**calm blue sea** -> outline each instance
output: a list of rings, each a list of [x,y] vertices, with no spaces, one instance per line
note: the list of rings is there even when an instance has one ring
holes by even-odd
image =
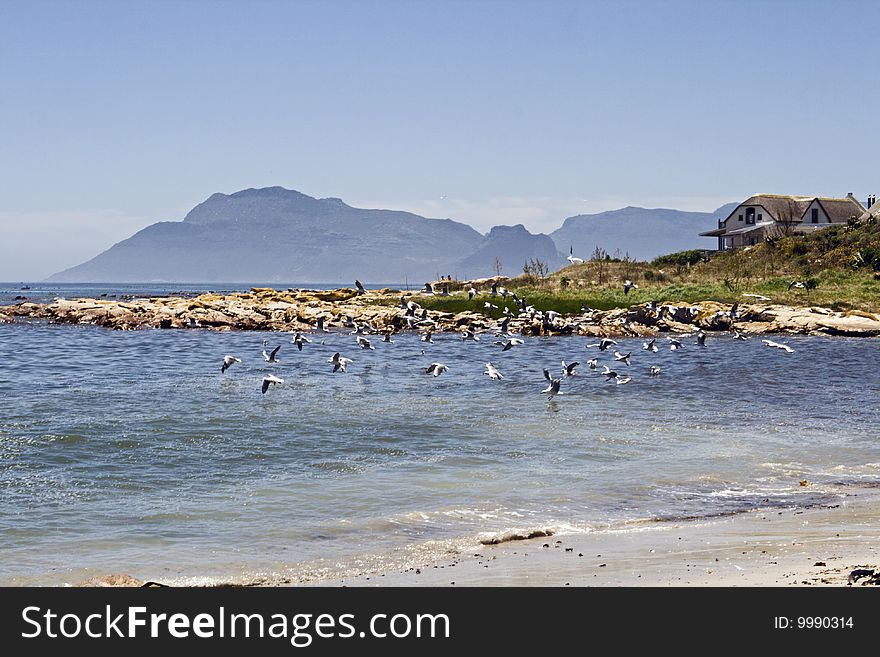
[[[584,338],[533,338],[504,354],[489,335],[476,344],[452,335],[435,335],[433,346],[406,334],[364,352],[347,333],[318,336],[299,353],[286,334],[181,330],[117,332],[94,327],[21,322],[0,329],[0,584],[74,584],[90,574],[118,572],[169,582],[278,581],[350,565],[393,564],[395,555],[420,547],[427,550],[472,543],[481,532],[546,525],[577,532],[626,529],[635,520],[703,517],[764,507],[837,503],[848,495],[872,496],[880,485],[880,420],[876,339],[789,337],[792,354],[765,347],[756,337],[744,342],[710,335],[706,349],[687,341],[681,351],[646,352],[638,340],[620,340],[620,350],[633,353],[629,385],[614,385],[585,367],[588,357],[611,362]],[[558,371],[562,360],[582,362],[577,375],[562,381],[563,395],[547,403],[542,368]],[[87,294],[152,294],[194,288],[90,288]],[[354,360],[345,374],[333,374],[327,360],[336,350]],[[266,365],[262,359],[263,340],[280,347],[280,364]],[[29,293],[77,297],[87,291],[58,286]],[[270,372],[286,383],[261,395],[260,382]],[[486,360],[496,364],[506,378],[494,382],[482,373]],[[434,379],[422,370],[434,361],[448,364],[449,371]],[[221,375],[223,354],[236,354],[243,362]],[[647,375],[650,364],[663,368],[658,378]]]

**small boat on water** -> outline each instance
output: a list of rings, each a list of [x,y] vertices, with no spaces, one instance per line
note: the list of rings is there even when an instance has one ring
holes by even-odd
[[[22,285],[20,289],[23,290],[29,290],[32,288],[28,285]]]

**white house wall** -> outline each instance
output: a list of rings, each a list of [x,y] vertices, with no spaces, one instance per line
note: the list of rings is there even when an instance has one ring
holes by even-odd
[[[755,219],[756,223],[763,221],[771,220],[776,221],[776,218],[765,208],[761,205],[740,205],[724,222],[723,227],[728,230],[735,230],[739,228],[743,228],[747,226],[745,219],[746,209],[750,207],[755,208]],[[743,221],[738,221],[739,215],[743,215]],[[763,215],[761,219],[758,218],[758,214]]]
[[[832,222],[822,207],[817,200],[813,200],[808,207],[802,219],[802,224],[807,225],[812,224],[812,209],[818,209],[818,224],[827,224]]]

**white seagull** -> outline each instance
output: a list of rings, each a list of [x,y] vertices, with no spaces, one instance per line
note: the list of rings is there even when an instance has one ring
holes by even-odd
[[[562,365],[562,371],[563,375],[567,377],[576,375],[575,369],[579,366],[579,362],[574,362],[566,364],[565,360],[561,361]]]
[[[358,345],[363,349],[368,350],[376,350],[372,345],[370,340],[362,336],[358,336],[357,341]]]
[[[643,343],[643,349],[655,352],[659,351],[656,345],[656,338],[653,338],[649,341]]]
[[[510,338],[505,341],[496,341],[494,344],[503,345],[502,351],[510,350],[514,346],[524,344],[524,340],[517,338]]]
[[[225,373],[226,370],[230,368],[233,364],[242,362],[240,359],[231,355],[225,355],[223,361],[221,368],[221,373]]]
[[[573,246],[574,245],[570,246],[570,254],[567,259],[571,264],[581,264],[585,261],[581,258],[573,256]]]
[[[587,348],[598,347],[600,351],[604,351],[608,349],[609,346],[618,344],[615,341],[607,338],[602,338],[598,344],[594,344],[586,345]]]
[[[440,363],[431,363],[425,370],[425,374],[431,374],[435,377],[448,370],[448,366],[444,364]]]
[[[347,358],[341,357],[340,353],[336,352],[327,362],[333,363],[334,367],[333,372],[340,370],[345,373],[347,365],[354,361]]]
[[[792,353],[795,351],[787,345],[775,342],[770,340],[765,339],[761,341],[766,345],[766,346],[779,349],[784,351],[788,353]]]
[[[638,285],[637,285],[630,280],[625,280],[624,285],[624,291],[625,295],[628,295],[630,290],[633,289],[638,289]]]
[[[655,376],[659,375],[662,371],[660,367],[652,365],[650,368],[649,372],[651,376]]]
[[[267,353],[265,349],[263,350],[262,354],[265,362],[270,363],[274,363],[281,362],[277,358],[277,354],[280,349],[280,345],[273,349],[271,353]]]
[[[262,394],[266,393],[270,385],[283,384],[284,380],[280,378],[273,375],[268,375],[262,379],[262,385],[261,390]]]
[[[560,390],[561,378],[552,378],[548,369],[544,369],[544,377],[549,383],[548,387],[540,392],[541,394],[545,394],[549,393],[548,401],[552,400],[554,396],[563,394]]]
[[[292,343],[296,344],[298,350],[302,351],[304,343],[311,343],[311,340],[301,334],[297,332],[293,338]]]
[[[631,365],[629,360],[631,356],[631,351],[626,354],[622,354],[618,351],[614,351],[614,357],[615,361],[624,362],[627,366]]]
[[[593,370],[597,369],[598,362],[597,359],[593,358],[588,361],[588,365],[591,370]]]
[[[487,362],[485,374],[489,376],[490,379],[495,380],[499,380],[504,378],[500,372],[491,362]]]

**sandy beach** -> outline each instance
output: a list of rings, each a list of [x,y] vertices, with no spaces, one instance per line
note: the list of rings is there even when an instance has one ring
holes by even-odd
[[[647,522],[618,531],[556,535],[489,545],[474,544],[471,550],[451,551],[446,557],[391,572],[372,572],[343,578],[301,582],[307,584],[338,586],[765,586],[817,585],[846,586],[849,573],[856,568],[874,569],[880,566],[878,551],[880,500],[852,497],[832,506],[803,510],[762,510],[714,519],[679,522]]]

